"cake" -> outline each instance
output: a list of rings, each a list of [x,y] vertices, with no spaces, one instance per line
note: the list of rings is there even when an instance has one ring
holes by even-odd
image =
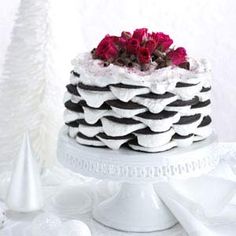
[[[98,147],[107,147],[112,149],[127,148],[138,151],[149,152],[161,152],[174,148],[190,146],[194,142],[206,139],[212,133],[211,106],[210,96],[211,86],[211,72],[209,65],[205,59],[196,59],[189,57],[183,47],[174,48],[172,39],[166,34],[159,32],[149,33],[146,28],[137,29],[132,33],[123,31],[120,36],[114,36],[106,35],[98,45],[90,52],[80,54],[72,61],[73,69],[70,76],[70,82],[66,87],[64,102],[66,109],[64,115],[69,137],[76,140],[79,144]]]

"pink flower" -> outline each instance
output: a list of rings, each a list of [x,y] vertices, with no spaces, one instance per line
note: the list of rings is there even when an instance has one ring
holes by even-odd
[[[185,49],[182,47],[180,47],[176,49],[171,51],[167,54],[167,56],[171,61],[173,64],[178,66],[179,65],[185,62],[186,62],[186,58],[187,54]]]
[[[150,53],[148,49],[144,47],[140,47],[142,48],[139,48],[138,55],[138,60],[141,65],[143,64],[147,64],[150,63],[151,59],[151,57]]]
[[[131,54],[136,55],[138,50],[140,46],[140,45],[138,40],[133,38],[129,38],[131,39],[128,39],[127,44],[127,52]]]
[[[118,55],[118,50],[116,44],[117,42],[118,44],[119,37],[113,36],[111,36],[107,35],[99,44],[96,49],[95,55],[99,58],[106,61],[110,60],[114,60]]]
[[[141,29],[136,29],[133,33],[133,34],[132,38],[136,39],[141,43],[145,40],[147,39],[148,35],[148,29],[146,28],[139,28]]]
[[[156,45],[162,49],[162,51],[165,51],[172,45],[173,41],[170,37],[168,37],[170,36],[165,34],[161,32],[159,33],[153,33],[152,36],[156,41],[158,45]]]
[[[157,46],[157,44],[155,40],[154,39],[150,39],[146,42],[145,46],[149,51],[150,54],[152,54],[155,50]]]

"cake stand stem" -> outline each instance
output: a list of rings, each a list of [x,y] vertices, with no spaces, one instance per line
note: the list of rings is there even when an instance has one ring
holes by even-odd
[[[139,184],[123,183],[119,192],[114,196],[98,205],[93,212],[93,216],[95,220],[109,227],[119,230],[133,232],[150,232],[159,230],[163,230],[171,227],[177,223],[176,219],[160,199],[156,193],[154,189],[153,184]]]

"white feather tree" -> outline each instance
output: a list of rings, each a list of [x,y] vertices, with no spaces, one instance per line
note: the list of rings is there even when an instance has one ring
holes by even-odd
[[[49,0],[21,0],[14,28],[12,34],[12,40],[7,51],[3,74],[0,84],[0,160],[10,160],[14,159],[18,152],[20,145],[22,135],[28,130],[30,134],[34,149],[36,153],[41,159],[51,163],[55,156],[56,144],[58,130],[62,123],[62,115],[63,105],[61,101],[62,95],[62,87],[55,73],[53,60],[52,56],[53,48],[49,17]]]

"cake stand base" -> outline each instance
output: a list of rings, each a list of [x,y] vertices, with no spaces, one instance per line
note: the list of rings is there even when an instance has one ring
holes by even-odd
[[[137,152],[124,148],[115,151],[108,149],[86,147],[79,144],[73,139],[69,138],[67,134],[67,129],[63,128],[60,133],[58,141],[58,159],[62,165],[77,173],[90,177],[101,179],[117,181],[123,183],[120,192],[113,197],[94,207],[93,214],[94,219],[102,224],[118,230],[133,232],[148,232],[167,229],[177,223],[176,219],[158,197],[155,192],[152,184],[171,179],[184,179],[190,177],[196,177],[207,173],[216,167],[219,160],[218,155],[216,155],[216,142],[217,138],[214,134],[206,140],[201,142],[195,143],[189,147],[183,148],[178,148],[161,153],[148,153]]]
[[[118,230],[134,232],[150,232],[154,231],[167,229],[175,225],[178,222],[172,214],[159,198],[156,193],[154,189],[152,184],[137,184],[123,183],[120,191],[116,195],[109,199],[103,202],[94,209],[93,214],[94,219],[104,225]]]

